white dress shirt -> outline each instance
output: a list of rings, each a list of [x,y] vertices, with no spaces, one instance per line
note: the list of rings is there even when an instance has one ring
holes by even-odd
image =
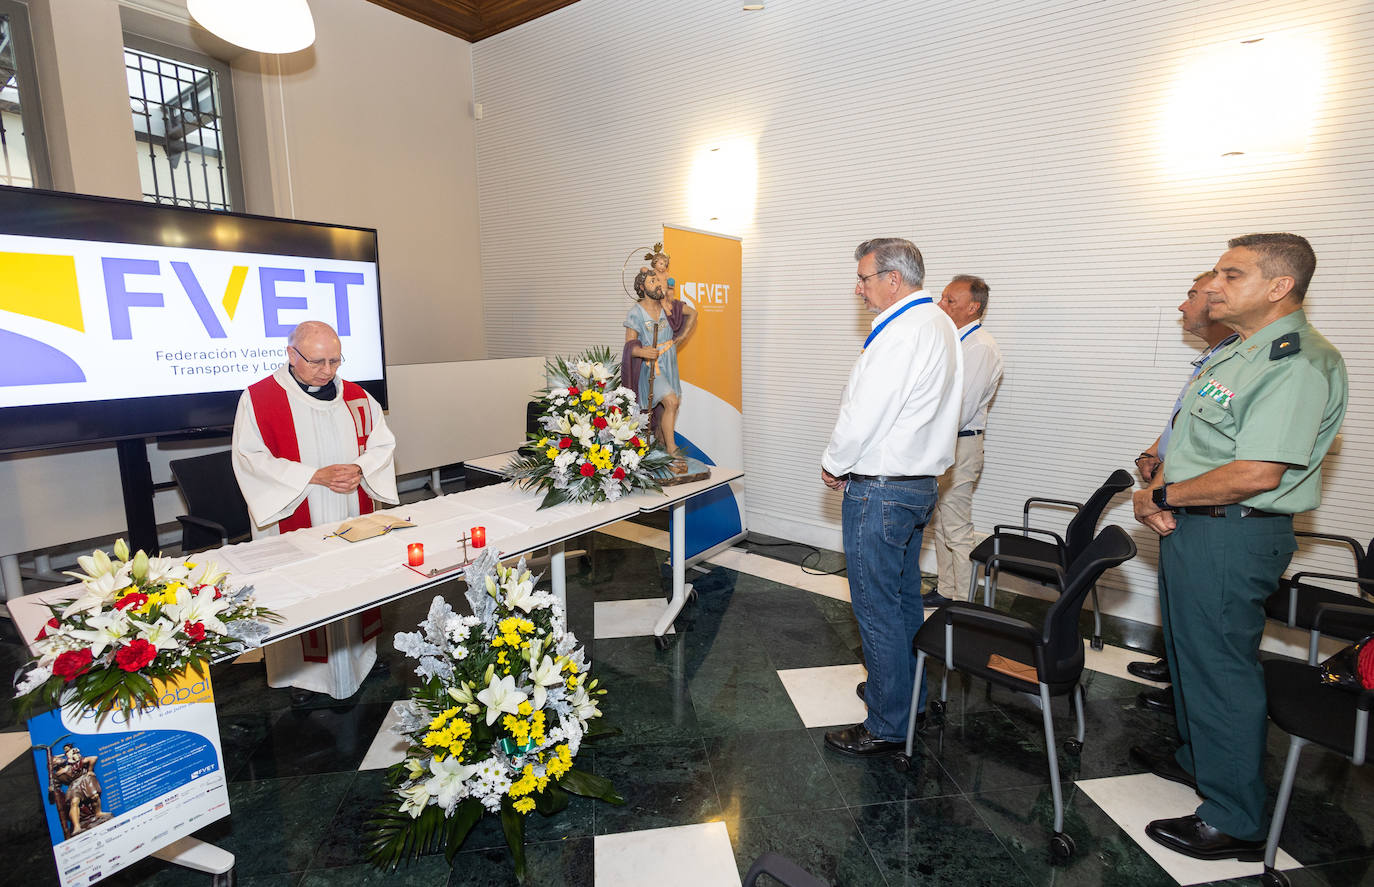
[[[962,346],[964,365],[963,394],[960,430],[986,430],[989,403],[995,393],[1003,374],[1003,362],[1000,350],[993,338],[982,325],[981,320],[976,320],[957,330]]]
[[[932,302],[901,311],[907,303],[929,297],[923,289],[900,300],[875,318],[872,325],[875,330],[888,318],[893,318],[861,353],[852,370],[841,401],[837,422],[822,460],[823,469],[838,477],[851,473],[878,475],[937,476],[953,463],[955,439],[958,428],[964,363],[951,319]]]

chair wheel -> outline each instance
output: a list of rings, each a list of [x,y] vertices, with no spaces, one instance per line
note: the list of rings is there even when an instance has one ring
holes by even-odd
[[[1276,869],[1266,866],[1261,878],[1261,884],[1265,887],[1290,887],[1290,881],[1286,874]]]
[[[895,770],[905,773],[909,771],[911,767],[911,759],[904,753],[897,753],[893,759],[893,765]]]
[[[930,700],[927,707],[931,715],[938,716],[944,716],[947,707],[945,702],[941,700]]]
[[[1094,636],[1091,641],[1091,647],[1093,650],[1100,651],[1104,649],[1104,642],[1103,638],[1099,636]]]
[[[662,650],[666,650],[669,645],[669,640],[667,636],[654,636],[654,643],[657,649]]]
[[[1066,753],[1075,756],[1081,755],[1083,747],[1083,742],[1075,738],[1069,738],[1063,741],[1063,748]]]
[[[1053,863],[1063,863],[1073,856],[1076,849],[1073,839],[1066,833],[1061,832],[1053,835],[1050,840],[1049,849]]]

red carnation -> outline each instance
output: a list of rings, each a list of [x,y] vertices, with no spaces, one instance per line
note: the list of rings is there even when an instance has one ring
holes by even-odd
[[[638,448],[642,446],[641,440],[636,436],[631,438],[630,442],[630,446],[634,448]]]
[[[202,622],[191,623],[189,621],[185,623],[184,630],[192,642],[197,643],[205,639],[206,630]]]
[[[623,467],[616,467],[613,473],[612,472],[612,477],[617,480],[623,479],[625,476],[625,471]]]
[[[89,647],[78,650],[64,652],[58,656],[53,666],[53,673],[69,683],[90,668],[94,657]]]
[[[605,387],[605,383],[603,382],[599,382],[597,383],[599,388],[604,389]]]
[[[115,657],[116,663],[121,669],[130,672],[138,671],[156,659],[157,651],[154,645],[143,639],[136,639],[118,650]]]
[[[118,600],[114,605],[117,610],[123,610],[132,607],[139,607],[146,603],[149,599],[148,595],[137,592],[131,592]]]
[[[219,600],[224,596],[220,590],[216,589],[213,596],[213,600]]]
[[[580,392],[578,388],[574,386],[570,386],[568,389],[568,396],[577,396]]]
[[[593,426],[598,429],[603,429],[607,427],[608,423],[604,417],[598,416],[593,419]]]
[[[610,408],[610,412],[618,414],[620,413],[620,408],[617,406],[613,406]]]
[[[60,624],[58,617],[52,617],[47,622],[43,628],[41,628],[39,634],[35,637],[34,641],[46,639],[47,635],[47,628],[58,628]]]
[[[572,439],[569,437],[562,437],[559,442],[559,449],[566,449],[570,447],[572,443]]]
[[[590,477],[594,475],[596,471],[595,466],[588,462],[583,462],[580,467],[580,473],[586,477]]]

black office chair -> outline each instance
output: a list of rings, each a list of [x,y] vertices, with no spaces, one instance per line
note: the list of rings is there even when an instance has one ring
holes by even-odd
[[[1045,584],[1052,584],[1058,571],[1065,571],[1093,541],[1097,525],[1108,504],[1115,496],[1133,485],[1132,475],[1118,468],[1106,480],[1084,503],[1035,496],[1024,501],[1022,525],[1001,524],[969,554],[973,562],[968,601],[975,600],[980,568],[983,572],[984,604],[992,607],[998,570]],[[1071,507],[1077,512],[1067,525],[1063,538],[1051,531],[1030,527],[1029,516],[1032,506],[1037,504]],[[1103,649],[1100,609],[1096,588],[1092,588],[1094,620],[1093,649]],[[1000,568],[989,563],[998,554],[1017,558],[1016,565],[1006,560]]]
[[[232,453],[226,450],[199,456],[171,461],[168,465],[191,514],[176,516],[182,527],[182,554],[221,546],[251,536],[251,521],[248,509],[232,469]]]
[[[1054,803],[1054,833],[1049,844],[1053,859],[1065,861],[1074,853],[1074,840],[1063,831],[1063,809],[1055,738],[1050,705],[1051,697],[1072,694],[1077,721],[1077,736],[1064,742],[1065,752],[1080,754],[1085,734],[1081,680],[1085,656],[1079,618],[1086,596],[1105,571],[1136,556],[1136,544],[1121,527],[1113,525],[1105,528],[1065,570],[1053,564],[1047,567],[1061,592],[1038,625],[972,602],[955,602],[942,607],[926,620],[913,641],[917,657],[916,681],[912,696],[905,754],[897,757],[896,766],[900,771],[909,767],[914,745],[919,689],[923,682],[927,657],[933,656],[945,664],[939,710],[948,702],[948,672],[957,670],[1018,692],[1038,694],[1041,704]],[[1006,554],[989,556],[990,568],[1040,569],[1043,562],[1029,561]],[[1008,666],[1019,667],[1020,677],[1009,673]],[[996,668],[992,656],[1002,657]]]
[[[1374,753],[1374,737],[1370,733],[1370,713],[1374,706],[1374,690],[1358,691],[1321,682],[1321,667],[1286,659],[1268,659],[1263,664],[1270,720],[1290,736],[1290,744],[1266,845],[1262,883],[1267,887],[1290,887],[1287,876],[1275,868],[1278,846],[1295,780],[1299,757],[1304,747],[1310,743],[1317,744],[1347,758],[1357,766],[1365,764]],[[1374,612],[1359,607],[1326,605],[1317,607],[1313,620],[1319,630],[1328,621],[1348,626],[1360,625],[1364,637],[1374,632]]]
[[[1267,617],[1290,627],[1310,630],[1308,664],[1316,665],[1318,655],[1315,617],[1319,608],[1325,605],[1352,606],[1359,617],[1361,609],[1374,616],[1374,539],[1366,550],[1354,538],[1322,533],[1298,531],[1295,536],[1348,546],[1354,555],[1354,575],[1302,572],[1281,579],[1278,590],[1265,601],[1265,609]],[[1322,634],[1353,642],[1361,639],[1370,632],[1361,618],[1347,618],[1334,611],[1325,618]],[[1346,588],[1330,588],[1330,584],[1344,585]],[[1310,580],[1318,580],[1321,584],[1315,584]]]

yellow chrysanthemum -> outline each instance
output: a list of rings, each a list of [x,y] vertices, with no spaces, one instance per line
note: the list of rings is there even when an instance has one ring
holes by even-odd
[[[535,801],[531,798],[525,797],[514,802],[513,807],[518,813],[526,814],[534,810],[536,805]]]

